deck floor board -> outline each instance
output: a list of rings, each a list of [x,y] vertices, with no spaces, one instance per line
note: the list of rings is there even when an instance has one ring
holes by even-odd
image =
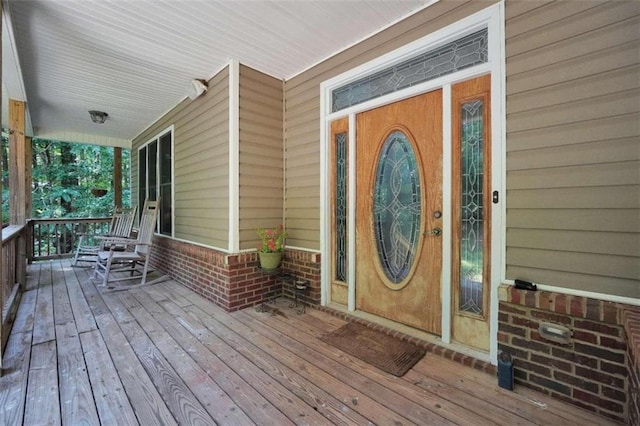
[[[32,346],[25,405],[24,422],[25,425],[61,425],[61,409],[59,397],[58,384],[56,340],[49,340]]]
[[[197,363],[165,330],[156,320],[147,309],[153,305],[157,306],[149,296],[137,290],[138,298],[145,299],[145,304],[129,308],[136,321],[147,335],[150,340],[149,344],[153,344],[159,351],[180,379],[189,388],[182,391],[187,395],[192,395],[218,424],[252,424],[250,420],[231,398],[218,385],[210,375],[200,367]],[[159,308],[154,307],[153,310],[160,315]],[[128,296],[134,296],[131,291]],[[116,303],[114,298],[111,303]]]
[[[79,280],[74,271],[69,265],[61,265],[64,270],[64,277],[67,288],[75,323],[79,334],[90,331],[96,330],[97,326],[90,308],[81,290]]]
[[[246,381],[230,367],[217,357],[215,353],[210,350],[186,329],[176,322],[169,313],[153,315],[174,340],[190,355],[200,368],[213,378],[218,385],[229,397],[233,399],[255,424],[276,424],[281,425],[294,424],[286,416],[252,386],[255,382],[255,376],[251,377],[249,382]],[[242,368],[248,364],[237,363]],[[167,301],[164,303],[172,303]]]
[[[446,399],[414,386],[408,386],[396,378],[317,339],[328,330],[304,328],[293,328],[285,318],[269,322],[269,327],[253,325],[262,332],[276,340],[280,340],[288,347],[295,349],[296,353],[304,354],[309,361],[321,367],[326,373],[342,379],[356,386],[369,394],[385,402],[386,409],[401,413],[417,424],[426,421],[430,424],[450,422],[456,424],[496,424],[496,422],[463,409],[463,405],[456,399]],[[259,322],[265,317],[257,313],[243,313],[232,314],[238,317],[244,317],[247,324],[251,322]]]
[[[106,345],[98,329],[80,334],[81,342],[94,398],[100,422],[106,425],[135,425],[139,424],[114,364],[111,359]]]
[[[41,266],[39,275],[40,281],[38,288],[38,293],[35,312],[33,336],[33,345],[56,339],[55,338],[53,302],[53,291],[51,267],[51,263],[46,263]]]
[[[251,315],[245,312],[232,314],[245,324],[253,328],[267,339],[281,342],[300,358],[299,365],[303,365],[305,369],[314,366],[321,369],[322,373],[349,384],[353,389],[352,404],[356,407],[363,406],[363,415],[367,415],[372,422],[379,424],[388,424],[387,419],[378,417],[381,412],[389,412],[406,418],[410,422],[418,424],[425,422],[432,424],[445,424],[463,420],[463,418],[455,415],[450,418],[428,408],[429,403],[426,397],[418,403],[404,393],[405,389],[394,388],[392,376],[384,377],[383,374],[376,376],[375,368],[363,362],[350,364],[346,360],[351,357],[345,354],[343,358],[340,351],[314,339],[310,339],[307,334],[292,327],[285,321],[270,321],[269,327],[262,324],[260,320],[267,317],[261,314]],[[366,407],[361,404],[360,397],[354,391],[359,390],[367,398],[380,400],[380,407]],[[408,421],[397,420],[405,425]],[[310,344],[315,341],[317,345]]]
[[[522,387],[511,392],[498,388],[496,378],[429,353],[402,378],[394,377],[319,340],[322,336],[344,325],[347,321],[308,307],[306,314],[299,315],[286,299],[276,299],[272,312],[260,312],[252,308],[230,314],[180,284],[170,280],[153,285],[119,292],[105,292],[89,281],[89,268],[71,268],[69,260],[40,262],[29,266],[27,286],[5,351],[4,368],[0,381],[0,424],[127,425],[224,424],[250,425],[325,424],[497,424],[502,425],[561,424],[566,425],[615,424],[606,419]]]

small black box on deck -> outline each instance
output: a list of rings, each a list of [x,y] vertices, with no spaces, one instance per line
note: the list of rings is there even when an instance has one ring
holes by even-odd
[[[510,354],[505,352],[500,352],[498,359],[498,383],[499,387],[509,390],[513,390],[514,386],[513,365],[512,358]]]

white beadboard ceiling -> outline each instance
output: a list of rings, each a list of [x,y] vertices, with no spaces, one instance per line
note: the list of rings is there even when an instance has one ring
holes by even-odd
[[[6,97],[28,101],[28,132],[32,136],[127,147],[134,137],[186,97],[187,87],[193,78],[209,79],[232,59],[280,79],[288,79],[317,63],[431,4],[434,0],[222,0],[3,0],[3,124],[7,122]],[[104,125],[91,123],[87,110],[106,111],[110,116]]]

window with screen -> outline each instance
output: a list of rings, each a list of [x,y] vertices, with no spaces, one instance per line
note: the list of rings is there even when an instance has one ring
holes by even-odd
[[[172,210],[173,206],[173,130],[169,129],[139,148],[138,165],[139,174],[138,183],[138,202],[141,210],[146,199],[156,200],[160,197],[160,208],[158,224],[158,232],[165,235],[172,236],[173,232]]]

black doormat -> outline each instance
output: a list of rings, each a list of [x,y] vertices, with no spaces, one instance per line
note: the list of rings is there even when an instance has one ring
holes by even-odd
[[[425,355],[426,350],[416,345],[396,338],[356,323],[348,323],[342,327],[324,336],[322,340],[351,355],[384,371],[398,377],[402,376]]]

